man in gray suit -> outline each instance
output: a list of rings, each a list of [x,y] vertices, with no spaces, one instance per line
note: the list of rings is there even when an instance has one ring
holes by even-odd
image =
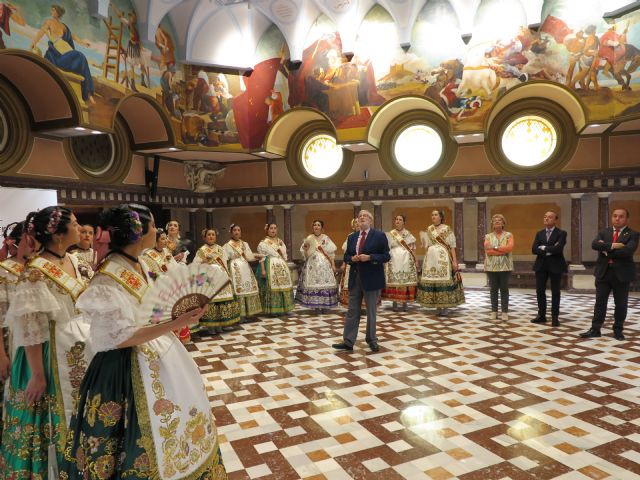
[[[366,340],[372,352],[378,352],[379,348],[376,335],[376,314],[377,302],[381,292],[385,285],[384,263],[390,260],[388,241],[385,233],[372,228],[373,220],[372,214],[366,210],[361,210],[358,215],[359,231],[354,232],[348,237],[346,250],[344,256],[344,261],[350,265],[350,273],[348,281],[349,295],[348,311],[346,317],[342,343],[334,344],[333,348],[339,350],[352,351],[357,337],[360,320],[360,310],[362,301],[364,297],[367,313],[367,319]]]

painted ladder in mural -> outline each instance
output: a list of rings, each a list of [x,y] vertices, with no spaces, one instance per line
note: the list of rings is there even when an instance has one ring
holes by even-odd
[[[107,39],[105,57],[103,65],[103,76],[108,79],[111,72],[116,83],[119,83],[120,77],[120,56],[123,52],[122,45],[122,35],[123,31],[122,24],[114,26],[111,15],[107,20],[103,19],[107,29],[108,38]]]

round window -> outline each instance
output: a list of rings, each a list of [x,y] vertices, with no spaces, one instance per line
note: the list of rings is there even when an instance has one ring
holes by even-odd
[[[318,134],[310,137],[305,143],[302,149],[302,165],[306,173],[311,176],[318,179],[326,179],[336,174],[342,165],[343,159],[343,152],[341,147],[336,144],[336,140],[332,136],[325,134]]]
[[[535,115],[526,115],[517,118],[509,123],[502,134],[501,147],[506,158],[515,165],[522,167],[533,167],[542,164],[552,156],[557,147],[557,134],[556,129],[550,121],[543,117]]]
[[[0,107],[0,152],[4,151],[8,143],[9,133],[8,125],[6,117],[4,112]]]
[[[414,174],[423,173],[433,168],[438,163],[442,156],[443,150],[443,142],[439,133],[433,128],[424,124],[414,124],[403,129],[397,136],[393,145],[393,153],[395,160],[402,169]]]
[[[73,155],[77,160],[80,167],[88,174],[94,176],[99,176],[103,175],[110,170],[114,162],[114,148],[112,135],[108,134],[102,134],[98,135],[88,135],[84,136],[70,137],[70,143],[73,150]]]

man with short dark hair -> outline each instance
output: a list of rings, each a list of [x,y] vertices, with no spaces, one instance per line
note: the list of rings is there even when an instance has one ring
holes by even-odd
[[[619,207],[612,212],[612,226],[600,231],[592,243],[592,248],[599,252],[594,274],[596,290],[596,300],[591,328],[579,335],[584,338],[593,338],[601,336],[601,328],[605,319],[609,294],[613,292],[615,306],[613,331],[615,340],[625,340],[623,329],[627,313],[628,297],[630,283],[635,279],[636,271],[633,255],[637,248],[640,234],[628,227],[629,211]]]
[[[342,343],[332,345],[334,349],[352,351],[357,337],[360,320],[360,310],[363,298],[366,305],[367,317],[366,340],[372,352],[378,352],[379,348],[376,334],[376,314],[377,302],[381,292],[385,285],[385,279],[384,264],[390,260],[388,241],[385,233],[372,228],[373,220],[372,214],[366,210],[360,210],[358,217],[359,230],[350,234],[347,240],[347,248],[344,255],[344,260],[350,267],[348,283],[349,299],[348,311],[346,316]]]
[[[546,287],[547,281],[549,278],[552,294],[552,304],[551,308],[552,326],[559,326],[560,287],[562,274],[567,271],[567,264],[563,254],[563,250],[566,243],[567,233],[556,226],[558,215],[552,211],[547,211],[543,220],[545,228],[537,232],[532,247],[532,253],[537,256],[533,268],[535,273],[538,314],[531,322],[541,324],[547,322],[546,313],[547,308]]]

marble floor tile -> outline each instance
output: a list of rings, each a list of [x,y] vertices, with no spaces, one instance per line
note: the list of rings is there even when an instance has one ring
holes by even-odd
[[[609,318],[600,339],[580,339],[577,334],[589,328],[594,296],[563,293],[559,328],[529,323],[537,311],[534,291],[512,291],[509,321],[490,321],[487,291],[470,289],[466,291],[467,303],[451,311],[450,317],[435,317],[434,312],[412,307],[409,312],[392,312],[386,301],[379,309],[378,321],[379,353],[371,353],[364,341],[365,320],[353,352],[335,352],[330,345],[341,339],[344,309],[321,315],[299,307],[290,315],[243,325],[242,329],[221,335],[196,337],[187,347],[200,367],[217,425],[223,459],[231,480],[248,479],[372,480],[421,479],[434,480],[563,479],[640,480],[640,297],[630,297],[625,342],[613,340]]]

